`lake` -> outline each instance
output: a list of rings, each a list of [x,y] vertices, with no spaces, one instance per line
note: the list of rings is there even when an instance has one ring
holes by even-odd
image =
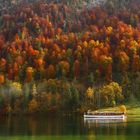
[[[76,115],[61,115],[57,116],[27,116],[23,116],[1,117],[0,120],[0,140],[139,140],[140,138],[140,116],[133,115],[129,116],[128,115],[127,121],[123,122],[117,121],[119,122],[113,121],[100,121],[102,122],[94,121],[90,121],[84,120],[82,116]]]

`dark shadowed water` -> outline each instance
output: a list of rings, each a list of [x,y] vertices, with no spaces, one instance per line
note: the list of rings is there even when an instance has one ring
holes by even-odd
[[[140,116],[129,116],[127,120],[127,122],[115,121],[92,121],[84,120],[82,116],[73,115],[71,116],[55,116],[53,117],[49,116],[37,117],[33,116],[23,117],[19,117],[15,116],[11,117],[1,117],[0,120],[0,140],[140,140]]]

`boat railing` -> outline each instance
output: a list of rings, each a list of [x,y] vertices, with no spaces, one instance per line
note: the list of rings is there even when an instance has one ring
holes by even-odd
[[[107,115],[105,116],[110,115],[124,115],[124,113],[122,112],[118,113],[120,112],[106,112],[108,113],[104,112],[87,112],[87,115]]]

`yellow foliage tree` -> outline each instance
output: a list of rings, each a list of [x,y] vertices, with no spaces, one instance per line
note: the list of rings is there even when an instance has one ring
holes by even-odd
[[[69,71],[70,67],[70,64],[66,61],[62,61],[59,63],[62,73],[63,76],[66,76]]]
[[[86,94],[88,98],[92,98],[94,94],[94,92],[93,88],[89,87],[86,92]]]
[[[125,105],[121,105],[119,108],[121,112],[126,113],[126,106]]]
[[[102,98],[103,103],[102,101],[102,103],[106,105],[111,105],[112,107],[112,103],[115,104],[112,102],[116,101],[114,102],[118,103],[124,99],[124,97],[122,93],[122,88],[119,84],[115,82],[111,82],[110,84],[106,85],[103,86],[99,91],[100,94]]]

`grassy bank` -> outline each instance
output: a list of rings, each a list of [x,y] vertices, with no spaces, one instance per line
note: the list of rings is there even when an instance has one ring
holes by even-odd
[[[135,102],[133,103],[127,103],[125,104],[127,111],[127,115],[140,115],[140,102]],[[115,106],[117,107],[111,107],[97,110],[100,111],[104,111],[102,112],[106,111],[110,111],[115,112],[119,111],[119,106]]]

